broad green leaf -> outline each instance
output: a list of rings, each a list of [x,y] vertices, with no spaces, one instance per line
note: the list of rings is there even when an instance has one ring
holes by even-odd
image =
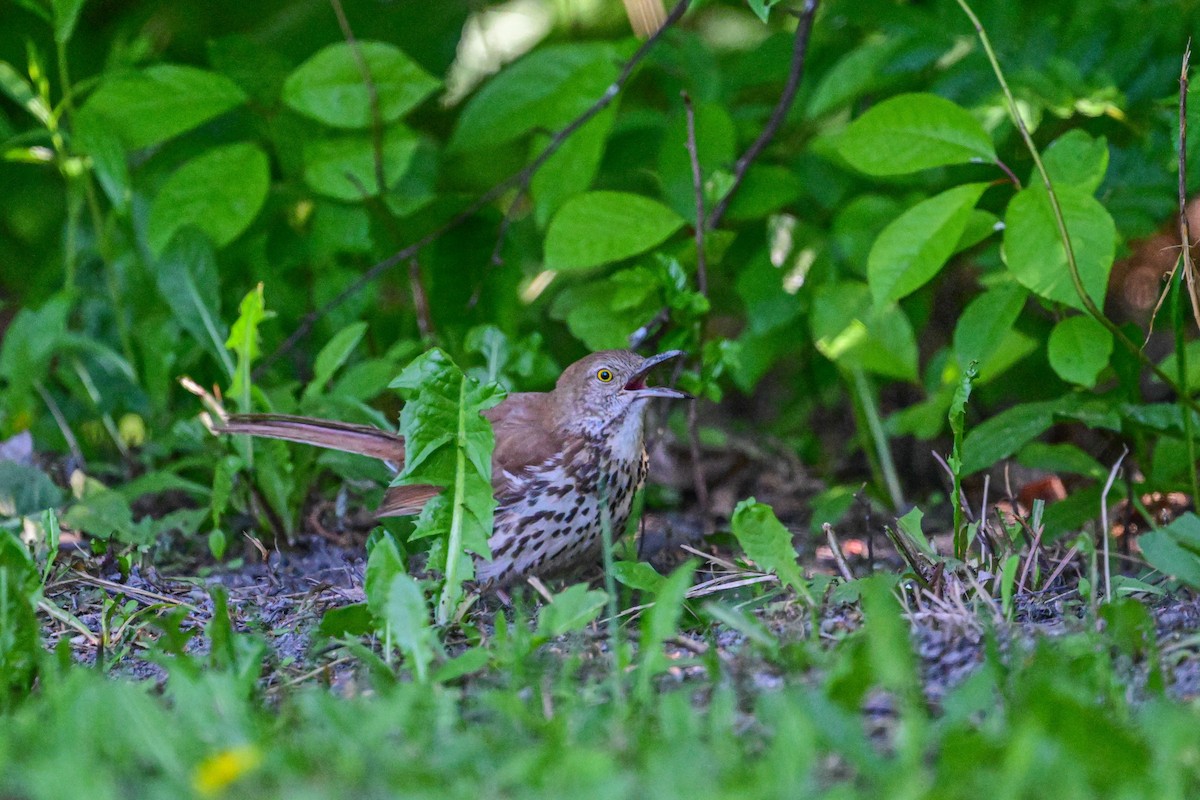
[[[1054,421],[1054,416],[1065,408],[1063,399],[1055,400],[1017,405],[991,417],[969,431],[964,442],[962,475],[967,475],[980,470],[992,467],[1050,428]]]
[[[263,284],[259,283],[256,288],[247,293],[240,304],[238,317],[232,326],[225,346],[235,354],[237,363],[228,395],[240,399],[243,412],[250,411],[251,366],[261,353],[261,336],[259,329],[263,321],[274,316],[273,312],[268,312],[265,306]]]
[[[343,365],[361,341],[367,329],[367,322],[359,321],[347,326],[334,335],[318,353],[314,362],[312,379],[306,388],[304,394],[305,399],[317,396],[323,391],[335,372]]]
[[[875,41],[869,41],[853,48],[824,73],[816,83],[808,103],[806,115],[811,118],[819,117],[842,108],[864,93],[874,89],[889,78],[888,68],[897,48],[897,42],[891,38]]]
[[[149,525],[134,522],[130,504],[117,492],[104,487],[89,493],[69,509],[63,519],[66,524],[99,539],[113,539],[127,544],[146,545],[153,543]]]
[[[93,171],[105,193],[115,208],[122,211],[127,209],[131,195],[129,169],[124,148],[115,132],[95,116],[81,115],[75,119],[73,143],[78,150],[90,156]]]
[[[792,205],[804,195],[805,183],[790,169],[784,166],[765,164],[752,164],[746,173],[744,180],[729,205],[726,218],[730,220],[755,220],[762,219],[786,206]]]
[[[1068,443],[1050,444],[1034,441],[1021,448],[1017,455],[1017,462],[1029,468],[1058,473],[1066,472],[1082,475],[1099,480],[1106,476],[1107,470],[1093,457],[1076,446]]]
[[[663,294],[660,281],[652,269],[644,266],[639,266],[618,271],[609,278],[568,287],[558,294],[550,308],[551,317],[565,321],[572,334],[590,349],[597,350],[627,347],[629,335],[652,318],[663,306]]]
[[[1109,163],[1109,153],[1106,138],[1093,138],[1080,129],[1072,129],[1051,143],[1043,155],[1043,161],[1055,188],[1069,186],[1089,194],[1094,193],[1103,181]],[[1040,180],[1040,176],[1035,171],[1030,178],[1030,185]]]
[[[1018,192],[1010,202],[1006,213],[1002,252],[1005,261],[1017,280],[1040,296],[1082,310],[1084,306],[1075,289],[1068,270],[1066,255],[1045,187],[1039,183]],[[1084,289],[1097,305],[1102,306],[1116,247],[1116,228],[1106,209],[1088,192],[1075,187],[1065,186],[1056,190]]]
[[[147,239],[155,255],[162,255],[175,232],[186,226],[193,226],[207,234],[218,248],[230,243],[251,224],[265,202],[270,184],[270,169],[267,156],[256,144],[238,143],[212,149],[183,165],[170,176],[153,199],[147,229]]]
[[[792,534],[778,519],[770,506],[749,498],[738,503],[731,520],[731,529],[748,558],[765,571],[774,572],[784,584],[790,586],[802,597],[812,599],[798,562],[798,556],[792,542]]]
[[[566,202],[551,221],[545,240],[545,265],[547,269],[564,270],[581,270],[628,258],[649,250],[664,241],[683,226],[684,220],[669,208],[644,196],[615,191],[594,191],[575,196]]]
[[[1200,386],[1200,340],[1194,340],[1185,344],[1185,362],[1186,368],[1184,378],[1188,387],[1193,390]],[[1173,379],[1177,379],[1179,371],[1177,353],[1173,352],[1164,358],[1159,364],[1160,369]]]
[[[428,676],[428,667],[436,654],[437,640],[429,621],[429,611],[423,591],[415,579],[403,572],[393,575],[388,587],[384,618],[391,639],[404,655],[418,682],[424,682]]]
[[[904,515],[897,519],[897,526],[916,543],[923,553],[932,555],[934,552],[923,529],[923,520],[924,514],[919,507],[914,507]]]
[[[364,134],[344,134],[307,143],[304,148],[304,182],[314,191],[322,195],[344,201],[362,201],[380,194],[375,164],[376,158],[372,136]],[[385,189],[390,188],[403,177],[411,165],[419,147],[419,141],[411,131],[401,126],[393,126],[385,132],[382,144],[382,154]]]
[[[333,127],[356,129],[369,128],[372,124],[369,92],[354,52],[349,44],[340,42],[325,47],[298,67],[287,79],[283,88],[283,101],[294,110]],[[420,103],[439,87],[440,82],[426,72],[397,47],[383,42],[359,41],[358,48],[374,86],[382,123],[394,122]]]
[[[554,595],[553,600],[540,611],[537,627],[538,635],[551,638],[582,629],[594,620],[608,600],[608,596],[604,591],[588,589],[587,584],[576,584]]]
[[[26,77],[21,74],[6,61],[0,61],[0,90],[14,102],[22,107],[45,127],[52,123],[53,113],[43,98],[36,93]]]
[[[136,71],[117,72],[106,77],[81,109],[81,114],[93,114],[103,118],[106,125],[116,132],[128,148],[140,148],[159,143],[192,129],[242,104],[246,98],[243,92],[230,80],[218,74],[193,67],[163,64]]]
[[[1173,576],[1194,588],[1200,588],[1200,518],[1192,513],[1187,513],[1165,526],[1151,531],[1139,537],[1137,541],[1148,564],[1165,574]]]
[[[47,509],[55,508],[63,502],[63,493],[45,473],[33,466],[28,466],[14,461],[0,460],[0,518],[26,516]]]
[[[401,413],[400,430],[406,441],[406,464],[392,485],[430,485],[444,487],[444,492],[428,502],[418,519],[413,538],[437,536],[440,541],[431,554],[429,566],[445,576],[437,607],[438,624],[446,624],[461,596],[461,583],[473,577],[469,553],[490,559],[489,540],[495,503],[491,483],[491,454],[495,442],[490,424],[481,413],[502,401],[505,392],[495,384],[482,385],[464,375],[444,352],[434,348],[413,361],[390,386],[398,389],[407,401]]]
[[[961,314],[953,335],[953,347],[960,368],[964,368],[973,361],[978,362],[981,382],[996,377],[988,371],[988,360],[1001,346],[1005,339],[1013,333],[1012,328],[1025,304],[1028,293],[1022,286],[1011,282],[994,285],[970,302]]]
[[[555,131],[579,115],[601,97],[617,76],[623,52],[610,42],[554,44],[537,50],[502,70],[469,99],[458,118],[457,124],[448,146],[450,150],[490,149],[513,140],[535,129]]]
[[[596,175],[616,116],[615,103],[589,121],[565,141],[561,146],[533,176],[530,189],[535,205],[538,224],[543,227],[567,199],[588,189]],[[533,150],[535,154],[544,150],[549,135],[534,136]]]
[[[961,252],[970,248],[986,239],[998,230],[999,220],[994,214],[975,208],[969,213],[966,225],[954,250],[955,253]]]
[[[14,702],[27,701],[40,663],[45,657],[45,650],[41,641],[41,626],[36,611],[42,592],[38,571],[28,551],[19,538],[6,532],[0,538],[0,711],[7,711]]]
[[[988,184],[976,183],[956,187],[922,201],[906,211],[889,224],[876,239],[868,257],[868,278],[874,300],[877,304],[890,300],[899,300],[922,286],[938,273],[955,250],[972,211]]]
[[[390,536],[384,535],[376,541],[369,554],[364,575],[363,586],[370,612],[381,625],[387,620],[387,606],[390,589],[394,577],[405,573],[404,562],[395,542]]]
[[[221,318],[218,274],[212,245],[205,236],[193,228],[186,228],[173,238],[170,245],[156,264],[155,277],[159,292],[166,301],[176,321],[222,366],[229,377],[233,378],[234,364],[224,346],[227,336],[226,327]]]
[[[1050,335],[1048,343],[1048,356],[1051,367],[1063,380],[1088,388],[1094,388],[1100,374],[1108,364],[1114,345],[1112,334],[1091,316],[1078,315],[1065,318],[1056,324]]]
[[[884,376],[916,382],[917,378],[917,345],[911,325],[901,309],[894,302],[878,306],[873,303],[867,285],[855,282],[841,282],[820,287],[814,294],[810,326],[815,345],[822,355],[847,368],[858,367]]]
[[[979,122],[966,110],[950,101],[932,94],[904,94],[886,100],[873,107],[856,120],[837,138],[836,147],[843,158],[859,171],[875,176],[898,175],[950,164],[993,162],[997,156],[990,138]]]

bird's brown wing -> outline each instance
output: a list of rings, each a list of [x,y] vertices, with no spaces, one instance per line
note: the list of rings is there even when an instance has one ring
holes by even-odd
[[[509,396],[504,402],[483,414],[492,424],[495,437],[495,446],[492,459],[493,475],[493,488],[498,501],[503,505],[518,483],[534,468],[543,465],[562,452],[562,436],[556,431],[551,396],[546,393],[518,393]]]
[[[405,455],[404,440],[400,435],[371,426],[299,416],[271,414],[239,414],[231,416],[214,430],[222,433],[245,434],[285,440],[363,455],[403,464]]]

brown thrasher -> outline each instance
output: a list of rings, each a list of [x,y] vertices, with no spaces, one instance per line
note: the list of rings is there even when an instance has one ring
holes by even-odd
[[[646,359],[629,351],[611,350],[589,355],[567,367],[551,392],[515,393],[482,414],[492,423],[495,439],[492,461],[492,483],[497,505],[490,545],[493,560],[477,562],[477,580],[483,585],[499,588],[526,577],[561,574],[595,562],[601,551],[603,517],[601,499],[607,502],[607,521],[614,536],[622,533],[628,520],[634,496],[645,480],[648,460],[644,444],[644,411],[650,398],[688,398],[692,396],[673,388],[646,386],[646,376],[655,366],[684,353],[672,350]],[[375,427],[298,416],[248,414],[231,416],[216,430],[226,433],[265,436],[375,457],[399,465],[405,461],[404,437]],[[390,486],[376,514],[380,517],[416,514],[442,487],[426,485]]]

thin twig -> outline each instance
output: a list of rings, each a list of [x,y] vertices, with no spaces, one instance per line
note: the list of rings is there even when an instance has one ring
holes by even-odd
[[[322,307],[306,315],[293,332],[275,351],[261,361],[253,372],[257,377],[310,333],[317,321],[341,305],[383,274],[399,264],[406,261],[449,232],[455,229],[514,187],[526,187],[540,168],[553,156],[572,135],[613,102],[638,66],[642,62],[668,29],[679,20],[690,5],[691,0],[679,0],[668,15],[663,26],[643,42],[636,52],[626,61],[616,79],[595,102],[553,136],[536,158],[522,169],[489,189],[444,223],[382,261],[375,264],[359,278]]]
[[[1102,493],[1101,508],[1101,530],[1104,565],[1105,595],[1106,602],[1111,602],[1112,598],[1111,583],[1111,564],[1109,554],[1109,543],[1110,535],[1108,513],[1108,496],[1121,465],[1129,451],[1127,447],[1123,447],[1123,451],[1110,471]]]
[[[789,71],[784,89],[766,124],[760,133],[735,164],[732,181],[729,189],[715,207],[707,222],[708,229],[714,229],[724,216],[733,197],[744,180],[751,165],[775,136],[787,116],[801,81],[803,74],[810,35],[819,0],[806,0],[798,21]]]
[[[428,297],[421,279],[419,259],[415,256],[409,260],[408,270],[410,285],[419,333],[423,339],[431,339],[435,334],[435,329],[432,318]]]
[[[71,452],[73,458],[79,468],[86,468],[86,462],[78,441],[59,405],[40,380],[34,380],[33,385],[35,390],[39,395],[52,415]]]
[[[831,524],[827,522],[822,524],[822,529],[826,535],[835,562],[841,574],[846,581],[852,581],[855,579],[852,571],[841,550],[840,543]]]
[[[383,125],[377,89],[367,63],[351,27],[340,0],[329,0],[343,35],[350,49],[367,91],[370,115],[375,176],[379,195],[386,193],[386,181],[383,160]]]
[[[1132,353],[1144,367],[1150,370],[1157,378],[1176,392],[1180,400],[1194,410],[1200,413],[1200,402],[1184,393],[1157,363],[1148,357],[1138,345],[1129,338],[1121,327],[1106,317],[1087,292],[1083,284],[1060,203],[1048,172],[1017,105],[1015,98],[1005,78],[986,30],[966,0],[955,0],[972,23],[1005,98],[1009,112],[1033,160],[1047,194],[1051,209],[1065,254],[1069,275],[1077,295],[1086,312],[1109,331],[1112,336]]]

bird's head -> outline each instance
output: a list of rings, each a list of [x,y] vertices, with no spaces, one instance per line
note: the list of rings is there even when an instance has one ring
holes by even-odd
[[[611,423],[626,418],[631,411],[640,415],[648,400],[656,398],[691,399],[691,395],[671,387],[647,385],[648,374],[659,364],[683,355],[684,351],[674,350],[646,358],[626,350],[607,350],[588,355],[566,368],[556,384],[555,393],[560,409],[569,414],[572,423],[591,428],[602,428]]]

